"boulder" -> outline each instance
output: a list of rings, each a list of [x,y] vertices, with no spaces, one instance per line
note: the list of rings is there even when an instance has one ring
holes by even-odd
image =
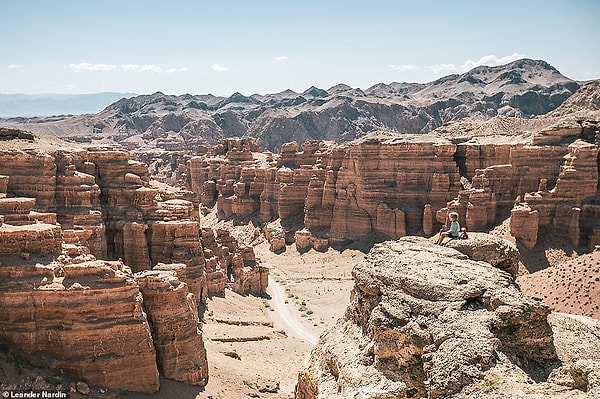
[[[469,239],[455,239],[447,240],[442,244],[447,247],[452,248],[468,256],[470,260],[479,261],[483,261],[490,264],[495,267],[510,273],[513,277],[517,277],[519,266],[519,252],[515,245],[499,237],[490,234],[480,233],[469,233]]]
[[[589,341],[567,336],[565,329],[555,329],[563,337],[555,338],[553,323],[549,322],[550,309],[545,304],[522,293],[511,275],[483,261],[474,261],[454,249],[436,245],[423,238],[405,237],[399,240],[377,244],[353,270],[355,285],[347,311],[335,326],[324,333],[299,374],[295,392],[296,399],[361,397],[366,398],[416,397],[439,398],[499,398],[503,392],[510,397],[522,397],[522,392],[541,397],[562,398],[570,392],[577,393],[573,386],[590,394],[600,393],[597,377],[600,367],[598,351],[590,349],[600,344],[600,339],[592,334],[586,336]],[[572,358],[568,354],[570,344],[576,342],[587,347]],[[590,328],[597,330],[598,322],[587,318]],[[568,373],[576,383],[563,376]]]

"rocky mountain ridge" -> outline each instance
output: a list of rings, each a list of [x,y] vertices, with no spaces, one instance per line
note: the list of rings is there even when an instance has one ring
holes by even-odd
[[[83,142],[101,141],[119,143],[134,151],[164,150],[193,150],[199,145],[214,145],[221,138],[248,136],[256,138],[259,145],[268,150],[280,150],[282,143],[315,139],[332,140],[338,142],[353,140],[373,130],[391,130],[403,133],[426,133],[448,122],[475,115],[486,119],[498,115],[530,117],[547,113],[555,109],[579,88],[580,84],[562,75],[556,69],[544,61],[524,59],[496,67],[479,66],[463,74],[449,75],[429,83],[404,83],[378,84],[363,90],[340,84],[326,90],[312,87],[299,94],[288,89],[280,93],[247,96],[237,92],[227,98],[210,95],[168,95],[158,92],[153,94],[121,99],[95,115],[51,118],[16,118],[1,122],[28,130],[49,132],[68,139]]]

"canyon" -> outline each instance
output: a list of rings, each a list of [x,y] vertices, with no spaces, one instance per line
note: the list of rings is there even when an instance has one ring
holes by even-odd
[[[594,120],[569,120],[549,118],[539,121],[533,133],[499,137],[480,135],[464,138],[445,138],[437,130],[431,134],[415,135],[375,132],[348,143],[340,144],[315,140],[304,142],[301,147],[296,142],[284,144],[280,154],[263,153],[252,138],[226,139],[205,154],[192,157],[188,162],[188,187],[199,195],[203,213],[214,206],[221,218],[256,218],[265,225],[265,232],[275,251],[294,241],[299,250],[322,249],[329,245],[338,246],[372,233],[395,239],[408,235],[430,236],[439,230],[449,211],[458,211],[461,225],[473,231],[480,231],[493,225],[499,215],[511,214],[510,229],[520,246],[531,249],[535,246],[539,230],[550,226],[564,233],[575,247],[582,246],[592,250],[598,243],[598,147],[597,143],[598,125]]]
[[[116,110],[147,126],[142,132],[129,125],[110,137],[108,124],[94,126],[94,132],[72,125],[73,135],[65,135],[65,119],[36,121],[41,130],[23,131],[13,121],[0,130],[0,342],[43,364],[110,392],[102,397],[124,391],[163,395],[175,381],[195,388],[194,397],[257,395],[274,398],[310,398],[399,395],[403,397],[500,397],[500,392],[542,394],[557,398],[565,392],[581,398],[597,394],[599,373],[598,334],[598,304],[595,286],[600,235],[599,161],[600,83],[573,83],[545,63],[526,60],[511,66],[516,72],[484,67],[425,85],[378,85],[361,94],[342,87],[325,91],[313,89],[288,107],[320,106],[332,125],[312,122],[325,136],[316,138],[280,120],[282,129],[296,135],[283,135],[265,128],[262,136],[241,128],[249,124],[233,117],[279,112],[257,109],[274,99],[232,96],[234,100],[186,98],[202,111],[219,111],[220,128],[210,126],[216,114],[182,124],[173,99],[158,94],[114,103],[105,112]],[[425,124],[402,127],[383,124],[339,136],[327,130],[341,120],[331,117],[325,102],[343,100],[356,105],[362,96],[387,101],[386,93],[412,100],[445,92],[449,97],[468,86],[498,102],[492,112],[477,98],[440,109]],[[286,302],[315,336],[322,334],[314,350],[279,325],[267,291],[273,283],[287,294]],[[433,244],[450,211],[458,211],[460,224],[469,230],[470,239]],[[149,100],[158,107],[167,100],[174,114],[139,116]],[[501,99],[492,92],[529,76],[530,81]],[[550,81],[533,102],[530,83],[539,79]],[[198,130],[184,141],[171,133],[191,130],[191,122]],[[460,120],[458,109],[473,107],[484,107]],[[301,370],[281,370],[286,358]],[[281,383],[262,378],[268,374],[281,377]],[[238,388],[227,392],[224,381]],[[375,106],[367,101],[362,110]]]
[[[0,149],[0,235],[2,242],[0,253],[0,301],[1,307],[0,337],[26,353],[41,357],[47,366],[79,376],[89,383],[109,388],[145,392],[156,392],[159,388],[159,373],[173,380],[203,386],[208,382],[207,361],[202,338],[199,311],[208,296],[223,295],[226,287],[243,294],[265,294],[268,283],[268,269],[256,261],[252,248],[240,245],[228,232],[201,228],[191,193],[152,186],[146,165],[131,159],[126,151],[118,147],[54,148],[24,140],[22,148]]]

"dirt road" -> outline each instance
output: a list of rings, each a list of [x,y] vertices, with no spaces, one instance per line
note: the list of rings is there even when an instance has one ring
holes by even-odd
[[[269,279],[269,285],[267,291],[272,299],[271,304],[275,312],[274,317],[280,321],[286,332],[296,335],[298,338],[311,345],[315,345],[318,341],[318,337],[308,330],[294,308],[291,306],[285,303],[285,292],[277,282],[270,276]]]

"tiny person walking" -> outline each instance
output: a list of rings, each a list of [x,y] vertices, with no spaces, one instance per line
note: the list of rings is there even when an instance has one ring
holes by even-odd
[[[440,230],[439,237],[437,243],[439,246],[442,242],[445,237],[454,238],[458,238],[460,235],[460,225],[458,221],[458,213],[454,212],[450,212],[448,216],[451,222],[449,230],[446,231]]]

